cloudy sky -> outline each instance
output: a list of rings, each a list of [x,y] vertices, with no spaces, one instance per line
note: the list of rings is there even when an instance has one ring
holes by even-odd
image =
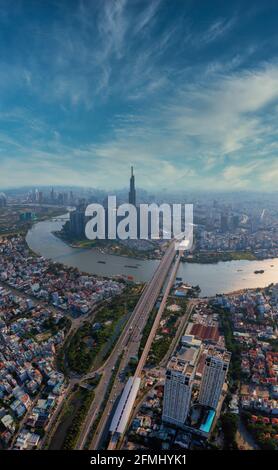
[[[110,189],[126,186],[130,164],[134,165],[138,185],[147,189],[163,188],[178,189],[276,190],[278,178],[278,1],[156,0],[0,0],[0,187],[53,184],[75,184]]]

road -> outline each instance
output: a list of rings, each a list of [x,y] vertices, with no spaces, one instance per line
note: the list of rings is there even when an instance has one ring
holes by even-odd
[[[122,356],[118,372],[117,372],[113,387],[93,439],[90,445],[90,449],[96,449],[100,447],[103,432],[107,425],[117,398],[121,395],[124,385],[120,378],[120,374],[127,366],[131,357],[138,357],[140,343],[143,331],[149,316],[158,298],[176,254],[175,245],[175,241],[172,241],[165,253],[152,278],[145,288],[124,330],[120,336],[111,354],[103,367],[98,370],[103,374],[100,382],[96,389],[95,393],[96,397],[100,397],[99,401],[94,400],[85,421],[78,440],[77,449],[83,449],[86,443],[90,429],[101,408],[102,400],[106,393],[116,364],[121,354]]]
[[[149,353],[163,314],[165,308],[167,303],[168,297],[175,280],[180,261],[181,254],[178,253],[175,263],[172,269],[171,274],[167,282],[166,288],[160,305],[154,321],[149,335],[145,345],[136,369],[134,376],[134,378],[140,378],[143,369],[147,360]],[[108,450],[114,450],[116,447],[118,439],[112,435],[108,448]],[[103,431],[106,430],[104,426]],[[123,435],[120,437],[123,438]]]
[[[236,441],[238,446],[240,450],[260,450],[259,446],[258,446],[254,440],[253,436],[249,433],[241,419],[239,419],[238,432],[237,430],[236,437]]]
[[[186,311],[180,322],[177,332],[173,341],[170,347],[160,364],[160,366],[165,367],[166,367],[172,354],[173,354],[177,347],[181,339],[181,336],[184,335],[186,327],[188,323],[188,321],[194,308],[198,303],[198,299],[191,299],[188,303],[186,309]]]
[[[146,343],[135,372],[135,377],[140,377],[146,361],[149,353],[161,319],[163,313],[167,302],[170,291],[174,283],[179,265],[180,261],[180,253],[178,253],[174,266],[172,270],[171,275],[169,280],[161,303],[158,312],[156,316],[150,333]]]
[[[52,436],[56,429],[59,423],[59,416],[62,409],[64,408],[65,404],[69,399],[71,395],[73,388],[73,384],[69,383],[63,395],[59,397],[59,401],[57,406],[49,421],[44,430],[45,430],[45,434],[41,440],[39,444],[38,449],[44,449],[44,446],[45,448],[47,442],[51,443],[51,440]]]
[[[163,374],[164,376],[166,366],[170,358],[176,349],[180,341],[181,337],[184,333],[186,328],[192,312],[194,308],[198,302],[198,299],[192,299],[187,303],[186,311],[181,320],[176,334],[174,339],[171,344],[169,349],[164,357],[160,363],[159,368],[163,368]],[[141,397],[140,401],[136,401],[136,407],[133,411],[129,422],[132,422],[132,417],[136,416],[137,413],[143,401],[145,400],[146,394],[150,393],[150,390],[146,390]],[[113,451],[116,447],[121,449],[124,442],[124,434],[120,440],[120,447],[118,447],[117,443],[111,439],[108,449]],[[147,372],[151,377],[152,373],[152,368]],[[158,367],[154,367],[155,371],[157,371]],[[171,278],[170,280],[168,286],[171,284]],[[164,295],[167,294],[167,289]],[[155,386],[159,385],[157,383],[156,382]],[[165,383],[163,381],[158,383]]]

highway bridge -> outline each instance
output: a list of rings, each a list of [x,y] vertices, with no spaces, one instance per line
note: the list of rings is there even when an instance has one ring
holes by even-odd
[[[158,328],[167,302],[168,296],[175,281],[176,276],[180,261],[180,253],[178,253],[167,284],[163,297],[146,343],[137,366],[134,376],[130,377],[125,387],[115,413],[110,427],[110,431],[112,435],[109,443],[108,450],[113,450],[117,446],[118,437],[124,434],[130,419],[139,388],[141,379],[140,378]]]
[[[82,450],[87,442],[88,436],[92,425],[98,414],[101,411],[102,415],[93,438],[89,446],[90,449],[98,449],[102,442],[105,433],[108,433],[110,417],[113,413],[115,402],[122,393],[125,386],[120,379],[121,372],[127,367],[131,357],[138,357],[139,349],[143,331],[150,314],[153,309],[168,275],[169,271],[176,256],[175,240],[172,240],[167,249],[152,278],[146,286],[127,324],[111,354],[105,364],[101,369],[102,375],[100,382],[95,391],[95,395],[100,398],[93,401],[78,440],[77,448]],[[104,411],[101,410],[102,397],[104,397],[108,389],[115,367],[120,359],[119,368],[114,381],[114,385],[107,401]]]

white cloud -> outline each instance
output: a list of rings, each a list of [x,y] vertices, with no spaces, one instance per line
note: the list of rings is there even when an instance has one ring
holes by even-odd
[[[278,100],[278,64],[268,63],[258,65],[257,69],[243,70],[245,60],[257,49],[252,46],[247,51],[204,63],[187,63],[186,52],[199,51],[229,34],[238,20],[237,15],[230,19],[220,17],[197,32],[182,18],[162,29],[160,34],[151,37],[162,1],[146,2],[138,15],[134,17],[128,0],[96,2],[97,8],[92,8],[92,2],[81,1],[74,15],[65,14],[64,23],[53,22],[48,29],[34,28],[34,39],[39,55],[27,54],[24,68],[21,63],[5,64],[0,70],[0,90],[4,98],[7,91],[24,89],[38,99],[38,109],[51,107],[64,108],[67,119],[75,112],[83,112],[81,123],[57,123],[53,117],[54,124],[46,124],[32,108],[0,113],[0,120],[21,126],[21,131],[12,135],[2,131],[0,137],[1,166],[0,185],[7,185],[11,181],[30,180],[30,174],[35,175],[39,184],[65,182],[108,187],[114,184],[119,187],[126,184],[126,170],[132,162],[135,166],[138,176],[145,187],[212,187],[220,189],[262,187],[275,189],[277,170],[276,152]],[[102,112],[104,116],[100,136],[86,136],[86,144],[71,136],[82,128],[82,118],[92,122],[102,118]],[[18,155],[18,166],[12,160]]]
[[[164,112],[172,116],[172,129],[185,136],[198,138],[200,147],[206,145],[210,147],[214,146],[219,155],[237,151],[248,145],[253,145],[255,140],[265,137],[274,132],[274,121],[270,123],[264,109],[269,105],[274,106],[278,98],[278,66],[266,65],[262,70],[251,72],[243,72],[228,76],[212,75],[208,81],[186,87],[182,91],[178,96],[178,100],[174,100],[171,106]]]
[[[193,44],[201,46],[210,43],[223,36],[226,34],[232,29],[236,22],[237,18],[236,16],[229,19],[225,18],[220,18],[215,21],[201,34],[193,39]]]

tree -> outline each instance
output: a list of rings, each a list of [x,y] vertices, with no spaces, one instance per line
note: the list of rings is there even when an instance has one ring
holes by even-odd
[[[222,428],[224,435],[225,448],[229,450],[236,450],[237,448],[236,440],[235,439],[238,426],[238,420],[239,420],[237,415],[231,413],[227,413],[223,415],[222,416],[221,420],[222,426]]]

